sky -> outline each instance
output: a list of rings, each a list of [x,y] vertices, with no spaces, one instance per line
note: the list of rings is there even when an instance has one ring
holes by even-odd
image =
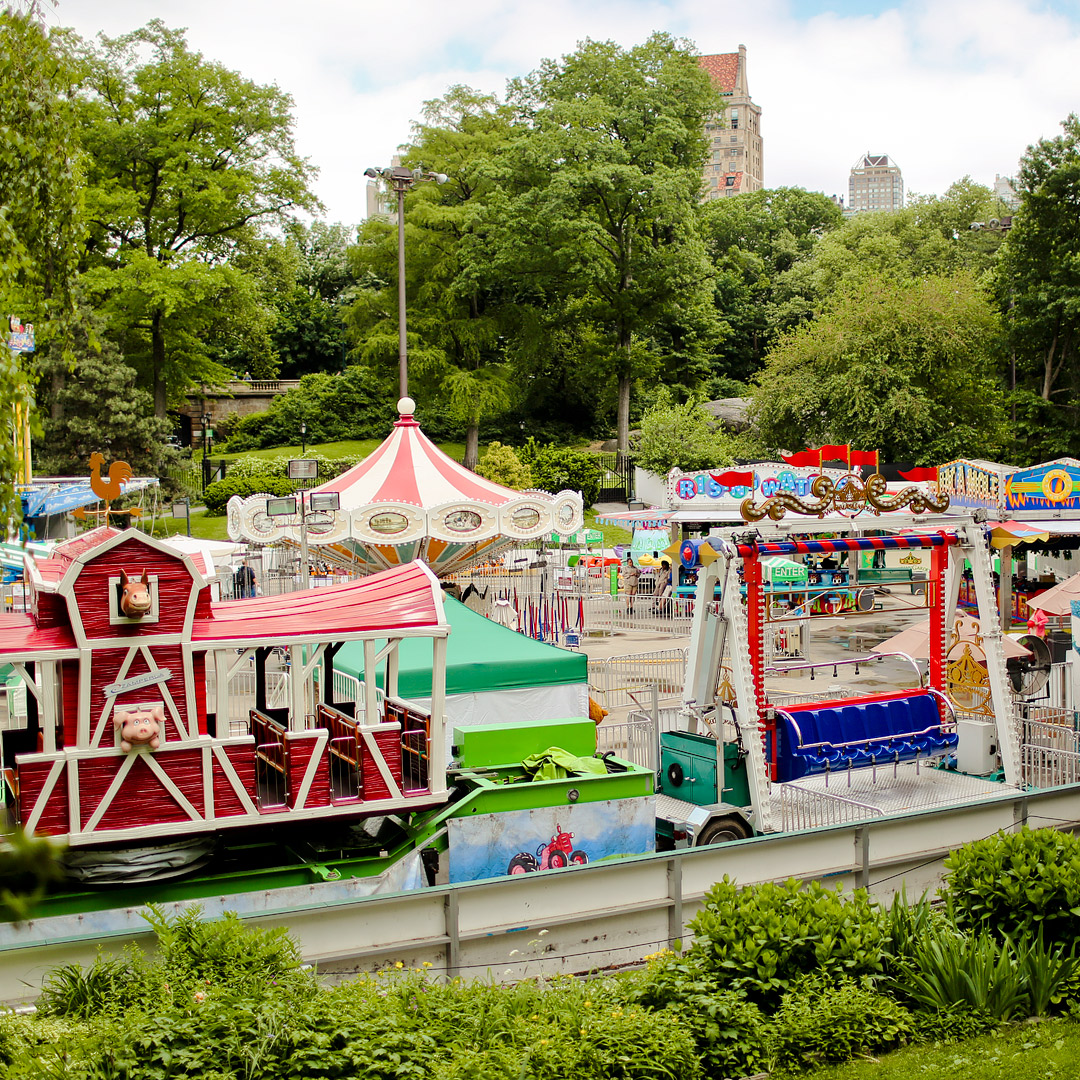
[[[701,53],[733,52],[747,45],[749,94],[762,109],[765,186],[796,186],[846,197],[849,169],[863,153],[887,153],[902,170],[907,193],[940,194],[965,174],[991,187],[996,175],[1012,176],[1028,144],[1060,134],[1060,121],[1080,107],[1080,0],[750,0],[742,4],[697,0],[321,0],[57,0],[48,20],[88,36],[124,34],[155,18],[186,30],[190,47],[259,83],[275,83],[294,98],[296,147],[320,170],[314,185],[329,221],[357,224],[366,212],[365,168],[386,166],[428,101],[457,83],[501,95],[508,79],[534,70],[543,59],[565,56],[587,37],[633,47],[658,30],[691,40]]]

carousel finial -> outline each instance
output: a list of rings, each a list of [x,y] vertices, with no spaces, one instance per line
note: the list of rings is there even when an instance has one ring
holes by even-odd
[[[401,398],[397,404],[397,409],[402,419],[407,417],[411,418],[415,412],[416,407],[415,402],[412,398],[406,396]]]

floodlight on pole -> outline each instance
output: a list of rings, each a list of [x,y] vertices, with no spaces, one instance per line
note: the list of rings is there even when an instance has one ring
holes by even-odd
[[[408,398],[408,378],[406,332],[405,271],[404,200],[406,192],[419,182],[434,182],[442,185],[449,179],[447,175],[427,170],[420,165],[413,169],[398,165],[380,170],[370,166],[363,172],[366,177],[383,180],[397,195],[399,315],[399,398]]]

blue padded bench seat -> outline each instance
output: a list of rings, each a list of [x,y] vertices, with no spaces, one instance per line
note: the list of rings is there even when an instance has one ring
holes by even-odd
[[[794,705],[777,709],[776,754],[776,780],[787,781],[810,774],[840,769],[884,764],[941,754],[955,748],[957,741],[955,726],[943,695],[935,691],[923,689],[900,691],[822,702]]]

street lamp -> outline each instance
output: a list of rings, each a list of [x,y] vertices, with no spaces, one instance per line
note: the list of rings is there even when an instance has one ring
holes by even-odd
[[[300,426],[300,430],[302,441],[302,456],[306,451],[306,422],[302,420]]]
[[[208,452],[208,447],[209,429],[212,418],[211,413],[204,413],[202,417],[202,429],[204,448],[204,458]]]
[[[448,181],[448,175],[425,170],[421,165],[412,170],[402,166],[395,166],[379,170],[370,166],[363,174],[371,179],[383,179],[397,195],[398,265],[399,305],[399,399],[408,397],[406,328],[405,276],[404,207],[404,196],[416,182],[434,182],[442,184]]]

